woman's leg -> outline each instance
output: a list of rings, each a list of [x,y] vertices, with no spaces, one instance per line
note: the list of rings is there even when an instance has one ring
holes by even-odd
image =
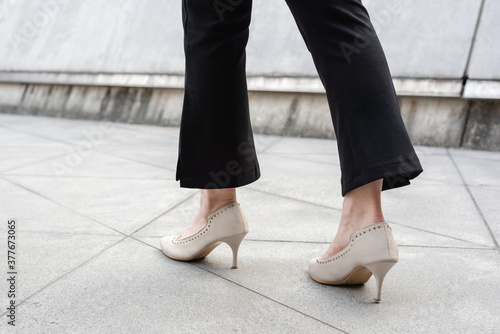
[[[186,65],[184,102],[180,130],[179,153],[176,178],[182,187],[201,188],[200,206],[189,226],[179,239],[186,238],[197,233],[205,226],[208,216],[222,206],[236,200],[236,187],[255,181],[261,176],[255,151],[249,113],[245,68],[245,49],[247,44],[252,2],[248,0],[217,1],[211,0],[184,0],[182,5]]]
[[[382,190],[408,185],[410,180],[420,174],[422,170],[402,120],[398,102],[385,56],[368,14],[360,0],[317,0],[313,1],[295,0],[286,0],[293,14],[300,31],[311,53],[320,77],[325,87],[336,134],[342,174],[342,196],[358,187],[379,179],[383,179]]]
[[[372,224],[384,221],[380,201],[380,194],[382,190],[408,185],[410,180],[419,175],[422,170],[402,120],[398,102],[388,65],[381,45],[365,8],[359,0],[316,0],[312,1],[294,0],[286,0],[293,14],[300,31],[314,60],[319,75],[325,87],[337,138],[342,175],[341,182],[344,199],[342,215],[336,237],[323,257],[329,257],[346,246],[352,233]]]
[[[342,209],[342,213],[336,236],[326,252],[321,258],[326,258],[336,253],[345,247],[349,242],[350,237],[353,233],[373,224],[385,221],[382,211],[381,204],[381,192],[383,180],[379,179],[352,190],[345,195]]]
[[[233,188],[253,182],[261,176],[255,151],[249,113],[245,68],[245,48],[247,44],[252,2],[248,0],[217,1],[211,0],[183,0],[183,21],[185,37],[185,55],[186,61],[184,102],[180,127],[179,155],[177,166],[176,180],[180,180],[181,187],[208,189]]]

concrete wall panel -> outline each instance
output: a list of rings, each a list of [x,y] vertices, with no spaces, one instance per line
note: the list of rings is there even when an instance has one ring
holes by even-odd
[[[493,150],[500,151],[500,101],[474,101],[471,107],[463,142],[463,147],[487,150]]]
[[[182,74],[184,69],[183,40],[180,0],[163,1],[155,0],[81,0],[77,1],[61,0],[0,0],[0,71],[42,71],[97,73],[151,73]],[[434,78],[459,78],[463,75],[481,0],[364,0],[386,52],[394,77]],[[284,0],[255,0],[248,51],[248,74],[254,76],[316,76],[314,65]]]
[[[375,0],[366,0],[362,2],[367,6],[386,53],[393,76],[398,77],[459,78],[463,76],[480,8],[481,0],[387,0],[383,1]]]
[[[401,113],[409,134],[413,142],[417,144],[433,146],[460,147],[461,140],[466,119],[469,102],[465,100],[452,99],[446,98],[400,98]]]
[[[25,85],[12,84],[8,84],[0,83],[0,103],[4,110],[12,110],[16,109],[19,104],[22,100],[26,89]]]
[[[146,0],[112,0],[108,1],[88,0],[73,1],[65,0],[28,0],[8,1],[0,1],[0,70],[9,71],[15,70],[30,71],[85,72],[174,73],[182,72],[184,61],[180,0],[170,1]]]
[[[500,1],[496,0],[485,0],[484,7],[475,41],[468,72],[468,76],[473,79],[500,80]]]

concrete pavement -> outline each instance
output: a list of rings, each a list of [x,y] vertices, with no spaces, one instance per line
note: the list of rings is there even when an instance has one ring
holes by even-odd
[[[16,220],[16,309],[15,328],[7,324],[10,282],[5,254],[1,263],[1,333],[315,333],[496,333],[500,327],[500,253],[500,153],[431,147],[416,147],[425,171],[410,186],[383,192],[384,211],[400,247],[400,261],[387,276],[380,305],[371,302],[375,292],[374,277],[360,287],[333,287],[316,283],[307,275],[307,261],[324,253],[336,230],[342,201],[336,143],[332,140],[255,135],[262,176],[260,180],[238,190],[239,201],[250,222],[250,232],[240,248],[239,269],[231,270],[231,250],[224,243],[203,260],[187,263],[170,260],[159,250],[159,238],[166,234],[181,233],[192,217],[199,199],[197,190],[180,188],[175,180],[178,128],[162,127],[20,115],[0,114],[0,243],[7,254],[8,219]]]

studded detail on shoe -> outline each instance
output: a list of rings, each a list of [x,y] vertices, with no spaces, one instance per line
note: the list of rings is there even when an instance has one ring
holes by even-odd
[[[194,235],[186,239],[177,240],[180,235],[175,236],[172,240],[172,243],[177,244],[183,244],[187,243],[196,239],[205,233],[208,232],[215,217],[217,217],[228,210],[236,205],[236,203],[232,204],[222,208],[219,210],[211,214],[207,219],[208,223],[205,228],[198,232]]]
[[[398,261],[398,249],[392,234],[392,230],[386,222],[381,222],[360,230],[351,235],[350,242],[345,248],[330,257],[324,259],[320,258],[312,259],[309,263],[309,273],[312,279],[318,282],[332,285],[355,284],[364,284],[373,274],[377,282],[377,293],[375,301],[380,301],[381,288],[383,280],[386,274]]]
[[[160,239],[160,246],[165,255],[173,259],[183,261],[189,261],[202,258],[206,256],[214,249],[223,242],[228,244],[233,249],[233,268],[237,268],[237,253],[239,245],[248,232],[248,222],[240,207],[239,203],[235,201],[225,205],[208,216],[206,223],[202,230],[198,231],[196,234],[184,239],[179,239],[180,235],[174,236],[167,236]]]
[[[351,236],[351,242],[348,246],[348,247],[343,250],[341,250],[341,253],[336,254],[335,257],[326,259],[319,259],[321,258],[316,259],[316,260],[318,264],[324,264],[332,262],[339,259],[343,256],[347,254],[352,248],[355,242],[360,240],[362,236],[363,236],[368,232],[375,231],[376,229],[380,229],[383,227],[380,225],[372,228],[369,228],[367,232],[366,229],[352,235]],[[385,222],[386,227],[387,227],[391,230],[390,226],[386,223]],[[360,237],[360,239],[357,238]]]

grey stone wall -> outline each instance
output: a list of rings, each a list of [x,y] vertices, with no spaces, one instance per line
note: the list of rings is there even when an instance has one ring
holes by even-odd
[[[103,73],[125,73],[180,74],[184,73],[183,42],[180,0],[171,1],[149,0],[109,0],[104,2],[99,0],[0,0],[0,71]],[[451,79],[464,77],[482,4],[482,0],[364,0],[385,50],[394,77],[429,78]],[[247,67],[249,76],[316,76],[314,66],[285,1],[254,0],[250,39],[248,45],[248,62]],[[500,3],[495,0],[486,0],[476,40],[470,67],[472,77],[484,79],[500,79],[500,48],[492,47],[499,44],[497,16],[500,12]]]
[[[106,118],[118,121],[170,125],[177,125],[180,116],[184,67],[181,1],[139,0],[15,0],[0,0],[0,84],[0,112],[36,113],[61,117]],[[364,0],[387,56],[401,104],[403,114],[413,140],[419,144],[499,150],[500,88],[500,22],[500,1],[494,0]],[[316,74],[313,63],[284,0],[274,1],[254,0],[253,16],[247,52],[247,68],[254,128],[256,132],[330,138],[334,136],[323,88]]]

